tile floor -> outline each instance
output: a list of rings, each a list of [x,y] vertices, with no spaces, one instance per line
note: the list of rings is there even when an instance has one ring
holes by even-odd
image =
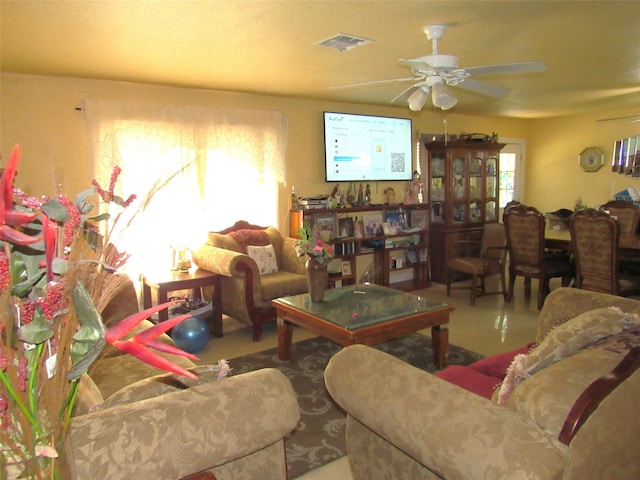
[[[487,356],[517,348],[534,340],[539,312],[536,307],[537,282],[533,280],[531,299],[524,299],[521,278],[517,282],[513,300],[509,304],[505,303],[501,295],[491,295],[477,298],[475,307],[469,305],[469,290],[453,290],[450,298],[446,296],[446,286],[435,283],[430,287],[414,293],[456,305],[456,309],[451,315],[449,327],[449,342]],[[231,358],[277,346],[277,330],[274,322],[265,326],[263,337],[260,342],[253,342],[250,329],[236,327],[233,320],[225,319],[225,336],[220,339],[215,338],[210,341],[206,349],[198,353],[202,363],[213,363],[222,358]],[[343,458],[310,472],[298,480],[351,480],[347,458]],[[315,335],[301,328],[294,328],[293,342],[300,341]],[[490,291],[497,291],[497,282],[490,278],[487,286]],[[552,280],[551,289],[561,286]],[[430,334],[427,329],[424,334]]]

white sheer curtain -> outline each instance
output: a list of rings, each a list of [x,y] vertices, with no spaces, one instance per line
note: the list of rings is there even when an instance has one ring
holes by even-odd
[[[131,254],[127,270],[131,274],[154,267],[165,268],[169,263],[169,246],[199,247],[205,241],[207,232],[223,229],[242,219],[260,225],[277,224],[278,182],[284,182],[284,156],[287,139],[287,122],[285,114],[275,111],[220,109],[173,105],[167,106],[137,103],[85,99],[83,106],[90,170],[103,188],[107,189],[114,165],[122,169],[115,193],[125,198],[134,193],[139,199],[122,214],[111,239],[118,248]],[[149,192],[156,190],[148,203]]]

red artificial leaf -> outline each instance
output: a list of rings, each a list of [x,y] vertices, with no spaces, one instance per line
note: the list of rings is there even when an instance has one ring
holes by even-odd
[[[112,345],[117,348],[147,363],[160,369],[188,377],[197,380],[198,378],[195,374],[181,367],[174,364],[167,359],[151,351],[143,346],[132,341],[128,340],[129,341],[115,341]]]

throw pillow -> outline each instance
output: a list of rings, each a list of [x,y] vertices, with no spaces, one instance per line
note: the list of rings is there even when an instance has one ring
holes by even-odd
[[[255,261],[259,269],[260,275],[268,275],[278,273],[278,268],[277,261],[274,249],[272,245],[268,245],[264,246],[247,246],[247,254]]]
[[[516,355],[512,363],[507,370],[507,374],[497,396],[497,404],[505,405],[510,394],[520,382],[538,371],[563,359],[568,357],[577,351],[601,339],[621,332],[624,327],[629,327],[639,322],[639,315],[626,313],[615,307],[595,309],[585,312],[550,330],[545,338],[527,354]]]
[[[243,229],[238,229],[240,230],[230,231],[228,235],[235,240],[240,248],[239,252],[248,253],[248,246],[264,246],[270,244],[269,237],[265,230]]]

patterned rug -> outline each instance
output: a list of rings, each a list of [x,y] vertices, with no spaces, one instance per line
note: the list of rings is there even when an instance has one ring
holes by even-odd
[[[318,337],[293,344],[291,358],[288,362],[279,360],[276,348],[244,356],[229,360],[233,375],[268,367],[280,369],[290,380],[297,394],[301,412],[301,419],[297,428],[285,440],[289,478],[294,479],[311,470],[336,460],[346,454],[345,437],[346,415],[333,401],[325,390],[323,372],[331,356],[338,352],[341,347],[327,340]],[[436,372],[432,359],[431,338],[418,333],[408,335],[373,346],[414,366],[430,372]],[[448,352],[449,364],[467,365],[481,358],[481,355],[450,344]]]

